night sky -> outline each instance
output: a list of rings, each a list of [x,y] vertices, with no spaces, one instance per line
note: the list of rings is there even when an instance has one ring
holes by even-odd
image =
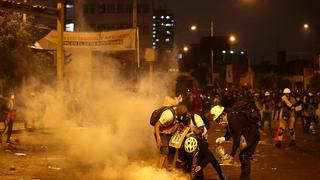
[[[311,58],[314,53],[315,42],[320,36],[320,0],[157,0],[158,4],[166,9],[175,15],[176,25],[176,43],[180,46],[199,42],[199,38],[204,35],[209,34],[210,24],[210,20],[214,19],[214,30],[215,35],[224,35],[235,34],[237,37],[237,42],[232,46],[236,50],[245,50],[253,62],[270,61],[275,62],[276,56],[276,52],[280,50],[285,50],[297,57],[304,57],[306,56]],[[199,30],[197,33],[189,31],[188,27],[192,24],[197,24]],[[303,31],[303,24],[306,22],[310,24],[310,31]]]

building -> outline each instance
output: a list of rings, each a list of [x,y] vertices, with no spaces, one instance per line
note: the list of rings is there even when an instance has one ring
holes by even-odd
[[[228,36],[215,36],[213,37],[205,37],[201,38],[200,43],[191,45],[189,51],[182,53],[182,58],[180,64],[180,70],[186,72],[192,73],[199,82],[200,86],[204,87],[205,86],[211,83],[212,78],[217,82],[225,84],[226,72],[226,65],[236,61],[231,58],[236,54],[231,53],[230,49],[231,45]],[[213,52],[213,56],[211,56],[211,52]]]
[[[164,9],[158,9],[153,11],[152,22],[152,46],[156,51],[158,55],[157,58],[157,66],[163,69],[167,69],[171,67],[172,63],[172,59],[168,57],[172,57],[174,42],[174,25],[175,27],[174,19],[174,15],[170,13],[166,12],[168,11]]]

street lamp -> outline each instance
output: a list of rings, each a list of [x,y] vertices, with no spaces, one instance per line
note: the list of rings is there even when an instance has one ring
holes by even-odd
[[[190,49],[186,46],[184,46],[183,49],[184,52],[188,52],[189,50]]]
[[[193,31],[197,30],[197,26],[196,25],[192,25],[190,28],[191,31]]]
[[[309,24],[305,23],[303,26],[304,30],[309,30],[310,26],[309,28]]]
[[[211,84],[215,83],[214,82],[214,72],[213,68],[214,64],[214,51],[212,47],[210,53],[211,64],[211,68],[210,77],[209,79]],[[214,33],[214,23],[212,19],[210,22],[210,36],[213,41]],[[195,25],[193,25],[190,27],[191,31],[195,31],[197,30],[197,26]]]
[[[236,41],[236,37],[233,35],[232,34],[229,38],[229,41],[232,43]]]

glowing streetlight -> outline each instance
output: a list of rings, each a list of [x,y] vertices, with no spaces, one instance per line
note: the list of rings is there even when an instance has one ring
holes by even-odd
[[[233,35],[232,34],[229,38],[229,41],[232,43],[236,41],[236,37]]]
[[[195,25],[193,25],[190,27],[191,31],[196,31],[197,30],[197,26]]]
[[[189,50],[190,49],[186,46],[184,46],[183,49],[184,52],[188,52]]]
[[[309,24],[305,23],[303,26],[303,28],[307,30],[308,28],[309,30]]]

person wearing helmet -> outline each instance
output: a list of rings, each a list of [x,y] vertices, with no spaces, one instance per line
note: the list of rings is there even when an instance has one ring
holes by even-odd
[[[252,156],[258,143],[260,139],[259,129],[259,125],[255,122],[251,121],[247,116],[240,112],[232,110],[232,106],[228,111],[222,106],[218,106],[211,108],[210,112],[212,115],[215,122],[221,126],[227,129],[226,133],[224,137],[220,137],[216,139],[216,144],[222,144],[226,140],[232,137],[233,141],[232,150],[228,158],[228,162],[232,163],[238,148],[240,148],[239,158],[241,163],[241,170],[240,179],[245,180],[250,179],[251,164]],[[243,144],[243,146],[239,145]]]
[[[273,108],[274,108],[274,104],[273,100],[269,91],[266,91],[265,94],[264,98],[262,102],[262,110],[261,127],[262,131],[264,127],[264,122],[267,121],[268,121],[269,131],[273,130],[272,129],[271,123]]]
[[[173,103],[175,104],[169,104],[173,106],[168,106],[162,111],[160,116],[154,126],[154,133],[157,146],[159,148],[160,152],[160,156],[158,164],[158,168],[164,168],[166,163],[165,163],[168,159],[168,166],[170,167],[172,166],[175,149],[169,146],[169,142],[172,136],[176,131],[178,126],[176,119],[177,116],[181,116],[183,114],[187,112],[187,110],[182,107],[177,107],[177,103]]]
[[[196,174],[196,179],[203,179],[203,170],[210,162],[217,173],[220,179],[225,179],[225,176],[223,174],[219,163],[216,159],[213,154],[209,149],[209,145],[207,141],[208,135],[207,128],[206,130],[205,124],[200,115],[193,113],[189,113],[188,111],[180,120],[184,126],[188,126],[190,128],[191,132],[186,140],[184,144],[184,148],[185,152],[189,153],[189,154],[194,152],[194,151],[198,149],[199,154],[197,155],[199,156],[197,164],[194,170]],[[185,153],[180,151],[180,155]]]
[[[6,99],[5,97],[6,104],[5,102],[5,107],[3,107],[3,120],[5,128],[5,129],[2,133],[0,139],[2,143],[2,136],[7,130],[7,138],[6,142],[7,144],[11,144],[12,143],[10,139],[11,137],[13,127],[13,123],[15,118],[15,110],[14,106],[15,102],[14,101],[15,97],[13,93],[12,93],[8,95]]]
[[[283,90],[283,94],[281,98],[282,105],[281,107],[279,125],[279,129],[277,133],[278,141],[277,139],[276,147],[280,148],[282,144],[283,135],[286,125],[287,124],[288,124],[289,132],[291,137],[290,146],[294,146],[295,144],[295,133],[294,129],[295,121],[295,112],[301,109],[302,108],[301,105],[297,106],[294,105],[294,101],[295,100],[291,99],[291,91],[288,87]]]

